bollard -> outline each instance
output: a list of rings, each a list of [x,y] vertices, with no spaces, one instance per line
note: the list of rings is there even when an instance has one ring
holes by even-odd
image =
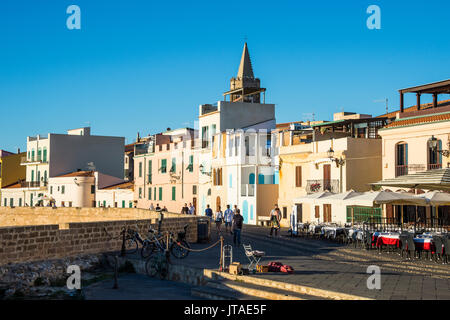
[[[122,243],[121,254],[120,254],[123,258],[126,254],[126,248],[125,244],[126,240],[126,234],[125,236],[126,230],[124,226],[123,231],[123,236]]]
[[[223,236],[220,236],[220,241],[221,245],[220,250],[220,258],[219,267],[219,271],[224,271],[222,270],[223,262]]]
[[[116,256],[118,255],[114,256],[115,263],[114,270],[114,282],[113,289],[118,289],[118,262],[119,264],[118,260],[118,256]]]

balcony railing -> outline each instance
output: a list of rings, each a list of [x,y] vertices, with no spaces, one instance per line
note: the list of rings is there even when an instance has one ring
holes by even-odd
[[[318,192],[329,191],[335,193],[339,193],[339,180],[337,179],[323,179],[319,180],[307,180],[306,191],[309,194]]]
[[[41,163],[48,163],[48,160],[40,157],[35,157],[28,159],[26,158],[28,157],[22,157],[21,160],[21,164],[36,163],[36,162]]]
[[[395,173],[396,177],[406,175],[408,174],[408,165],[397,165],[395,169]]]
[[[428,170],[442,169],[442,164],[440,163],[436,164],[428,164]]]
[[[255,185],[253,184],[242,184],[241,187],[241,196],[247,196],[251,197],[255,195]]]
[[[21,181],[20,184],[22,188],[30,188],[45,187],[49,184],[48,183],[47,181]]]

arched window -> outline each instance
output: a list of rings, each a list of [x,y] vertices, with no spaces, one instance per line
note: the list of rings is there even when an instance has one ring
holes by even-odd
[[[258,184],[264,184],[264,175],[262,174],[258,174]]]
[[[250,173],[249,176],[249,184],[255,184],[255,175],[254,173]]]
[[[428,160],[427,169],[430,170],[437,169],[441,169],[442,167],[442,153],[441,153],[437,151],[442,150],[442,141],[438,139],[429,139],[427,145],[427,156]]]
[[[395,172],[397,177],[398,176],[407,175],[408,173],[408,144],[404,142],[401,142],[397,143],[395,148],[396,160]]]

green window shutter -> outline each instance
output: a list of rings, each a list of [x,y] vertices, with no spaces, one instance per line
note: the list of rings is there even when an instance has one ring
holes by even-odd
[[[31,181],[34,181],[34,170],[32,170],[31,173]]]
[[[151,200],[151,188],[148,188],[148,200]]]
[[[132,202],[130,200],[129,204],[129,208],[132,208]]]
[[[166,159],[162,159],[161,162],[161,173],[166,173],[167,169],[167,161]]]
[[[43,162],[47,162],[47,150],[45,147],[43,150]]]
[[[125,208],[125,200],[122,200],[122,208]]]
[[[176,188],[174,185],[172,188],[172,200],[176,200]]]
[[[139,177],[142,177],[142,162],[140,162],[139,165]]]
[[[32,155],[31,160],[34,161],[35,157],[35,151],[33,148],[32,153]]]
[[[106,207],[106,201],[103,201],[103,207]]]
[[[148,165],[148,183],[150,183],[151,185],[152,181],[152,160],[149,160]]]
[[[141,200],[142,196],[142,188],[139,188],[139,197]]]
[[[159,200],[162,201],[162,187],[159,187]]]
[[[193,156],[192,154],[189,158],[189,172],[193,172]]]
[[[175,173],[176,171],[176,158],[172,158],[172,165],[170,171],[170,172]]]

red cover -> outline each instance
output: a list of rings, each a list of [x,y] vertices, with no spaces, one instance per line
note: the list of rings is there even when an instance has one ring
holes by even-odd
[[[288,265],[283,265],[282,267],[281,265],[280,271],[286,273],[293,273],[294,271],[293,267]]]
[[[269,272],[280,272],[280,270],[283,265],[281,262],[270,262],[268,265]]]

